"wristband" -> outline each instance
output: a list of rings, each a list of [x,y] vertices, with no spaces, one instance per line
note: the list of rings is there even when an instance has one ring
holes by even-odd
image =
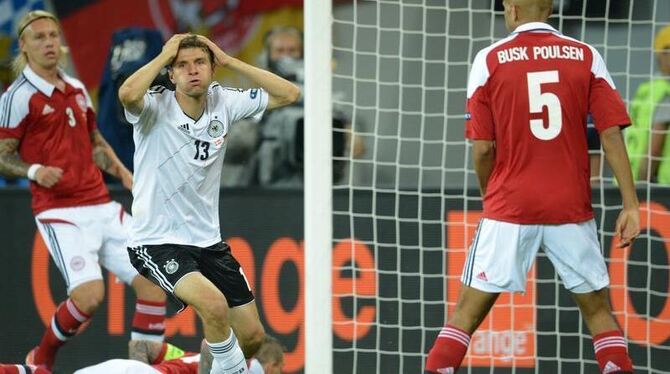
[[[27,172],[27,175],[28,179],[35,181],[37,171],[44,166],[40,164],[32,164],[29,168]]]

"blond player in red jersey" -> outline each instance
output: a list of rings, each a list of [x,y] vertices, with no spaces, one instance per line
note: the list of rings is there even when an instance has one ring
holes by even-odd
[[[20,52],[15,61],[16,80],[0,98],[0,174],[10,177],[27,177],[31,180],[32,206],[38,228],[56,265],[64,278],[69,298],[59,305],[38,346],[29,353],[26,362],[52,368],[57,350],[70,338],[75,335],[82,324],[89,320],[104,298],[104,285],[100,265],[110,270],[120,279],[133,287],[138,297],[131,339],[163,339],[165,308],[165,295],[160,289],[138,274],[130,263],[125,247],[128,226],[131,218],[118,203],[111,201],[100,170],[120,178],[126,188],[131,188],[133,175],[124,167],[96,128],[95,115],[88,93],[81,82],[69,76],[58,67],[64,51],[61,41],[61,29],[55,15],[44,11],[34,11],[28,13],[19,23],[18,33]]]
[[[592,46],[562,35],[546,22],[552,11],[552,0],[504,0],[506,28],[513,34],[478,53],[473,63],[467,89],[466,137],[472,141],[474,163],[484,201],[484,212],[465,264],[459,300],[446,325],[439,334],[428,356],[426,370],[431,373],[456,373],[467,351],[471,336],[485,317],[501,292],[524,292],[526,276],[540,247],[544,249],[566,287],[572,294],[593,337],[596,360],[602,373],[632,373],[633,369],[623,334],[613,317],[608,298],[609,277],[598,239],[591,203],[586,128],[587,114],[591,112],[608,161],[618,181],[624,205],[615,225],[620,247],[628,247],[639,233],[639,205],[620,128],[630,125],[628,114],[600,55]]]

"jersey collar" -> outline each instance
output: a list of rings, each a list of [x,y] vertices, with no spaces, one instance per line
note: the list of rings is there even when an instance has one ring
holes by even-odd
[[[548,24],[543,22],[532,22],[526,23],[521,25],[516,28],[512,34],[515,34],[523,32],[548,32],[559,33],[555,28]]]
[[[36,88],[50,98],[56,87],[38,75],[31,69],[27,64],[23,71],[24,77]],[[59,69],[58,74],[64,79],[65,76],[62,70]]]

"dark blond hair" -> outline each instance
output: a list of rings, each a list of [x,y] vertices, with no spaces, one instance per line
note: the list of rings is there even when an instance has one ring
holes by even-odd
[[[284,348],[277,338],[269,335],[266,335],[262,344],[257,352],[254,357],[262,364],[273,363],[278,363],[283,362]]]
[[[17,36],[18,40],[21,40],[27,28],[35,21],[41,19],[49,19],[56,23],[60,32],[61,26],[57,17],[52,13],[42,10],[35,10],[27,13],[19,22],[17,30]],[[16,76],[20,74],[28,63],[27,55],[23,52],[19,50],[19,54],[14,59],[12,63],[12,69]],[[67,47],[61,45],[61,64],[64,60],[65,56],[68,51]]]
[[[211,64],[214,65],[214,55],[213,51],[209,48],[207,44],[198,39],[197,35],[190,35],[181,40],[178,47],[178,51],[183,49],[194,48],[203,50],[207,55]],[[172,66],[176,60],[176,55],[172,62],[171,62],[170,66]]]

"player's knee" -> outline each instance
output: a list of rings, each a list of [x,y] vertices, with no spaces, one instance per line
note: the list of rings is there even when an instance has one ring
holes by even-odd
[[[217,299],[209,300],[203,304],[205,305],[200,306],[199,311],[205,323],[215,326],[219,328],[226,328],[228,325],[228,306],[226,300],[223,298],[219,298]]]
[[[583,294],[576,294],[575,298],[582,314],[583,318],[587,319],[598,318],[599,315],[610,315],[611,310],[608,299],[606,290],[601,290]]]
[[[246,359],[248,359],[253,357],[260,348],[263,343],[265,339],[265,333],[261,325],[259,323],[257,327],[251,331],[246,333],[243,338],[239,336],[240,345]]]

